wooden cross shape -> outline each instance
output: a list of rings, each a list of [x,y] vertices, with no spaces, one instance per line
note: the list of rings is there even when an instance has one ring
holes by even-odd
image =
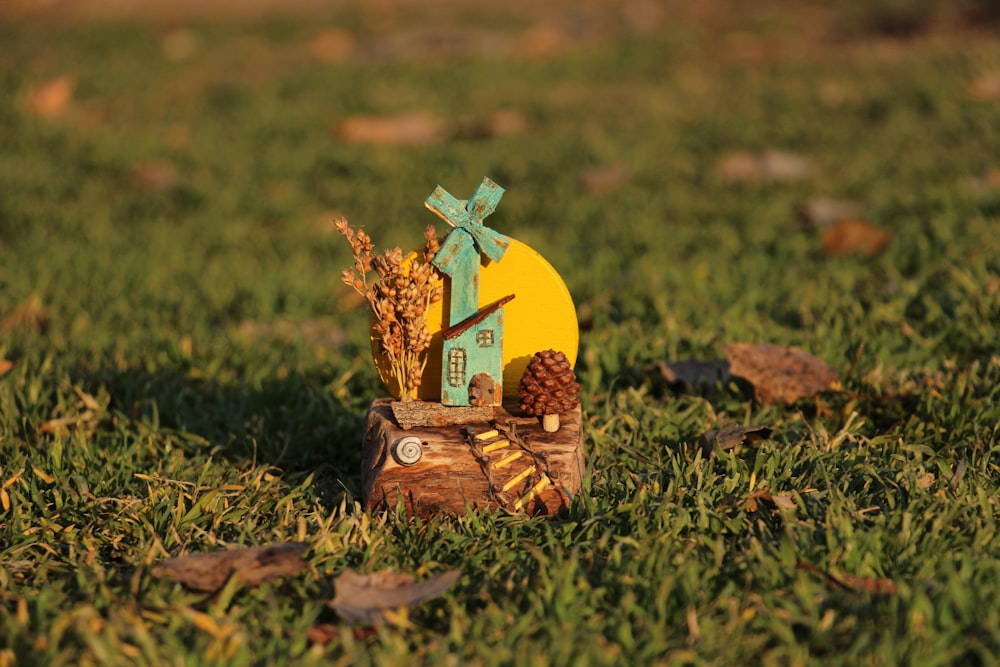
[[[478,313],[478,298],[480,254],[485,255],[490,261],[498,262],[504,255],[511,244],[506,237],[483,224],[483,219],[494,212],[505,190],[485,176],[469,200],[459,200],[438,185],[425,202],[425,206],[454,228],[448,235],[432,263],[440,270],[451,277],[451,307],[449,324],[452,326]]]

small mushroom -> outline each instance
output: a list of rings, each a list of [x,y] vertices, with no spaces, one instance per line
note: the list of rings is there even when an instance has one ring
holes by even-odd
[[[406,436],[396,441],[392,447],[391,453],[394,460],[399,464],[403,466],[411,466],[417,463],[422,457],[422,447],[421,440],[414,436]]]
[[[554,432],[559,429],[559,415],[576,408],[580,402],[579,395],[580,388],[568,359],[563,352],[550,349],[536,353],[529,363],[519,384],[520,407],[527,414],[542,417],[543,431]]]

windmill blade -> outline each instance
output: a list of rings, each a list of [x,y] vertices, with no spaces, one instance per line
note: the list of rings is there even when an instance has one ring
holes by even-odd
[[[510,245],[509,240],[503,235],[490,228],[475,222],[464,228],[473,238],[477,247],[481,253],[486,255],[491,261],[498,262],[506,252]]]
[[[457,229],[449,233],[432,261],[435,266],[444,273],[450,276],[469,254],[475,255],[474,244],[473,240],[469,234],[462,230]],[[478,262],[478,257],[473,257],[471,261]]]
[[[487,177],[484,177],[474,193],[470,198],[466,208],[471,219],[480,221],[480,222],[495,211],[505,191],[506,190]]]
[[[425,206],[453,227],[466,227],[471,221],[471,217],[465,207],[466,202],[458,199],[449,193],[445,189],[438,185],[425,201]]]
[[[451,250],[452,256],[435,263],[441,269],[452,264],[460,249],[453,245],[459,242],[459,236],[470,237],[477,249],[495,263],[500,260],[506,252],[510,244],[506,237],[482,224],[482,219],[494,212],[505,190],[486,176],[469,200],[459,200],[438,185],[425,202],[426,207],[454,227],[469,233],[458,235],[454,232],[450,233],[439,255]]]

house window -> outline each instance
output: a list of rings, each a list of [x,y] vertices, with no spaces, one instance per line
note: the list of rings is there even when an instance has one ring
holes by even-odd
[[[476,337],[477,344],[481,347],[492,347],[494,344],[494,329],[485,329],[477,332]]]
[[[448,360],[448,382],[450,386],[457,387],[466,386],[466,376],[467,354],[465,348],[454,348],[449,351]]]

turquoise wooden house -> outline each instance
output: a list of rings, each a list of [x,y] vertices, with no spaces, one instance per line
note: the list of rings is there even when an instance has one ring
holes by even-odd
[[[487,406],[500,405],[502,399],[503,343],[503,306],[515,296],[510,295],[479,309],[479,272],[482,259],[499,262],[511,244],[507,238],[483,224],[483,220],[495,210],[504,192],[502,187],[485,177],[469,200],[458,200],[439,185],[426,200],[426,206],[453,227],[433,260],[433,264],[450,278],[450,305],[448,327],[442,332],[444,339],[442,365],[442,404],[452,406]]]
[[[475,315],[442,331],[443,345],[442,405],[498,406],[502,400],[503,354],[503,306],[516,296],[511,294],[485,307]]]

